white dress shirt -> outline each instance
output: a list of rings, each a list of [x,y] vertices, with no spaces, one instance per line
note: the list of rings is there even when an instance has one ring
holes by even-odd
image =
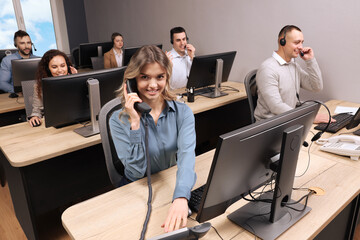
[[[123,65],[123,51],[121,51],[121,54],[118,54],[118,53],[113,47],[113,51],[115,55],[115,57],[117,64],[118,67],[122,67]]]
[[[170,85],[171,89],[176,89],[186,87],[186,86],[192,63],[192,61],[190,57],[187,53],[183,56],[181,56],[176,52],[174,48],[170,51],[170,52],[173,58],[172,60],[173,66],[172,71],[172,75],[170,81]]]

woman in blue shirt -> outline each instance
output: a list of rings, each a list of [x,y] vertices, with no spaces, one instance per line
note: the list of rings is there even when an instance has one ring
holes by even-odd
[[[188,202],[191,190],[196,180],[196,175],[194,171],[195,159],[195,149],[196,141],[194,116],[190,108],[185,104],[176,101],[176,96],[171,93],[169,83],[172,70],[171,63],[165,54],[157,46],[144,46],[134,54],[124,74],[123,83],[118,92],[123,108],[114,113],[110,119],[110,129],[118,156],[125,168],[125,176],[128,181],[135,181],[144,177],[146,172],[145,149],[145,120],[149,123],[148,149],[151,163],[151,172],[155,173],[168,168],[176,164],[178,168],[175,189],[173,197],[173,202],[169,210],[168,215],[163,225],[165,232],[172,231],[186,226],[188,211]],[[146,102],[151,108],[150,113],[140,113],[135,110],[134,102]],[[137,93],[127,93],[125,81],[130,79],[136,79],[137,87]]]

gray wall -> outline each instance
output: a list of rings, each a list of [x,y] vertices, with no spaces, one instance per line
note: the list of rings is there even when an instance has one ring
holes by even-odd
[[[69,45],[70,50],[76,47],[78,47],[80,43],[87,43],[88,41],[88,33],[87,28],[86,17],[84,7],[84,1],[80,0],[63,0],[63,2],[65,14],[67,26]]]
[[[184,0],[180,1],[166,0],[101,0],[84,0],[88,31],[89,42],[109,40],[111,33],[115,31],[121,32],[124,36],[125,45],[130,46],[153,43],[163,43],[166,50],[171,48],[169,40],[169,30],[175,26],[183,26],[187,31],[190,41],[196,48],[197,55],[207,54],[225,51],[236,50],[237,54],[231,74],[230,80],[243,82],[244,77],[249,71],[258,67],[262,61],[271,55],[273,50],[277,50],[277,34],[283,25],[292,24],[297,25],[303,30],[305,41],[304,46],[312,47],[322,70],[324,82],[324,91],[317,93],[301,92],[301,99],[315,98],[320,100],[341,99],[360,103],[360,82],[358,78],[360,47],[359,41],[360,37],[360,1],[356,0],[341,1],[335,0],[300,1],[278,0],[254,0],[250,1],[230,0]],[[303,61],[298,59],[299,64]]]

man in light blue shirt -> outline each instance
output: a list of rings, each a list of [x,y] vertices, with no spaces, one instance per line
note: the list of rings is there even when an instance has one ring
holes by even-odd
[[[173,66],[172,71],[172,75],[170,81],[170,88],[175,89],[186,87],[193,59],[195,55],[195,49],[193,45],[187,43],[188,39],[187,35],[184,28],[180,27],[176,27],[170,30],[170,36],[173,47],[171,51],[167,52],[167,55],[172,62]]]
[[[124,166],[126,178],[131,181],[135,181],[144,177],[146,172],[145,149],[145,117],[149,124],[148,144],[149,156],[151,156],[151,172],[155,173],[168,168],[177,164],[178,169],[173,199],[184,197],[190,200],[190,192],[196,180],[196,173],[194,172],[196,139],[194,115],[191,110],[186,104],[175,101],[166,101],[166,106],[159,118],[156,125],[150,114],[144,114],[141,118],[141,127],[136,130],[131,130],[128,114],[122,114],[119,120],[119,114],[123,109],[117,111],[113,113],[109,121],[112,136],[118,157],[122,162]]]
[[[12,76],[12,70],[11,61],[15,59],[24,59],[38,57],[33,55],[32,54],[32,43],[30,37],[25,31],[20,30],[14,33],[14,44],[16,48],[17,46],[18,52],[15,53],[7,56],[2,60],[0,68],[0,91],[13,93],[14,91]]]

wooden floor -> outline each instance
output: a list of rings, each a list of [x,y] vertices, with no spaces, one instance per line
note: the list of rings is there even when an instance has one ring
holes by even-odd
[[[27,239],[15,215],[9,189],[7,184],[4,188],[0,186],[0,240],[25,240]],[[40,239],[49,240],[47,239],[67,240],[71,239],[62,226],[60,218],[61,214],[60,210],[55,211],[40,217],[39,219],[40,223],[39,231]]]
[[[8,184],[4,187],[0,187],[0,240],[25,240],[27,239],[15,215],[11,198],[8,187]],[[50,213],[43,216],[39,219],[40,223],[39,225],[41,226],[39,230],[40,234],[40,238],[45,240],[49,239],[64,240],[70,240],[70,237],[62,226],[60,217],[62,212],[59,210]],[[360,223],[356,230],[354,240],[360,240]]]

